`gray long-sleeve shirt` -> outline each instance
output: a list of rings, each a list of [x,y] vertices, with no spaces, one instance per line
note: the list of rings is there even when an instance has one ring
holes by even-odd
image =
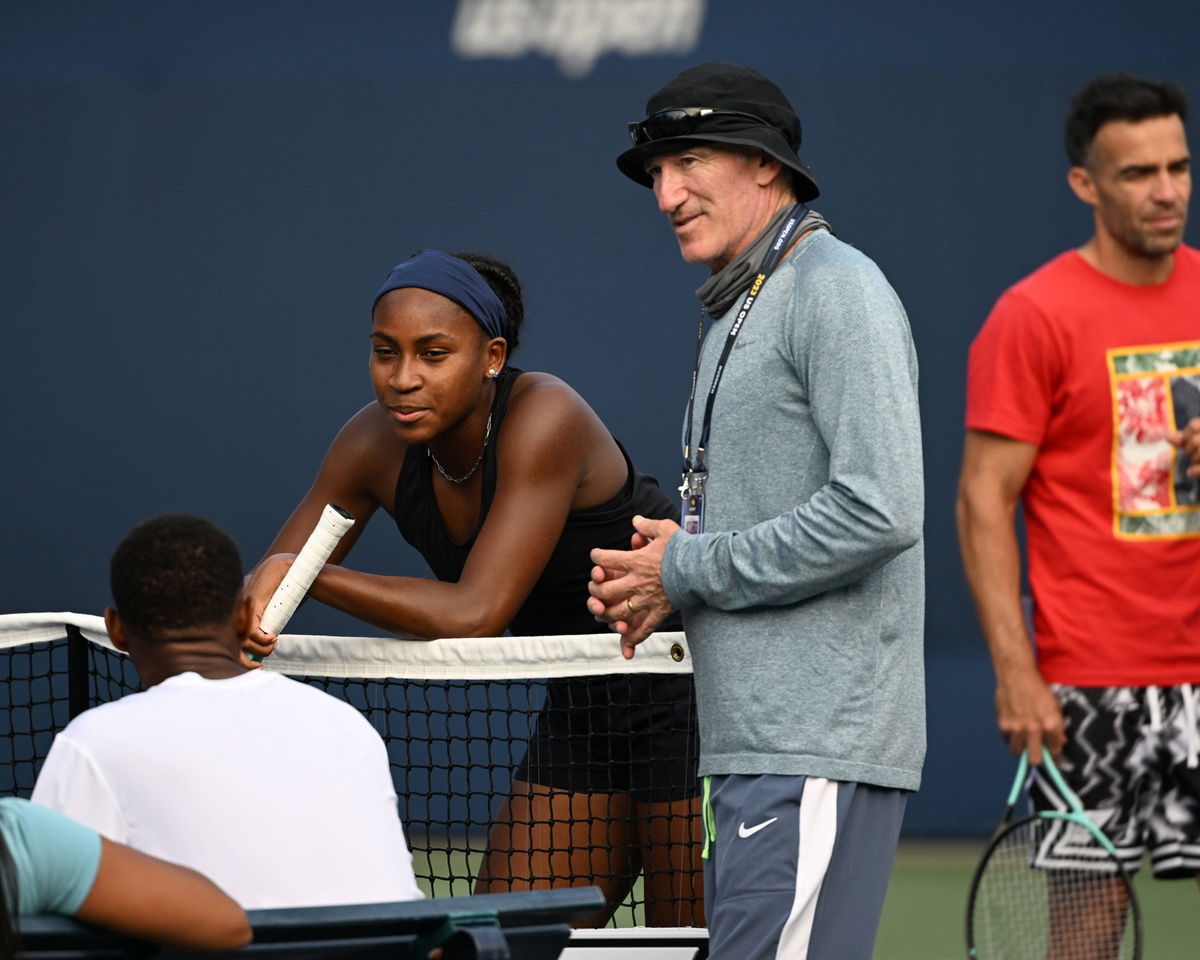
[[[906,316],[894,292],[872,260],[821,229],[804,237],[766,283],[732,350],[713,409],[703,533],[671,537],[661,574],[668,598],[682,609],[695,672],[702,746],[701,774],[801,774],[912,790],[918,788],[924,752],[922,474],[916,359]],[[693,438],[699,438],[708,385],[739,303],[711,326],[702,350]]]

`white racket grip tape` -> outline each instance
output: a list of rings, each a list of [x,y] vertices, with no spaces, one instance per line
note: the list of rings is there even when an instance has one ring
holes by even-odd
[[[353,526],[354,518],[340,507],[330,504],[325,507],[317,524],[268,603],[260,622],[260,628],[264,633],[278,634],[286,625],[341,538]]]

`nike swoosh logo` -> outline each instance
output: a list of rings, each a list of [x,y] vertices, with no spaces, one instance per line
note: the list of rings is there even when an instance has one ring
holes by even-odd
[[[743,822],[739,825],[738,834],[740,838],[748,838],[776,821],[779,817],[774,817],[770,819],[749,828],[747,828]]]

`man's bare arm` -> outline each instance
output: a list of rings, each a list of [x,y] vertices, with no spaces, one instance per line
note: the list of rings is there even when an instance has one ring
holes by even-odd
[[[1059,703],[1040,676],[1020,600],[1020,558],[1015,527],[1016,506],[1037,454],[1037,446],[982,431],[968,430],[956,509],[963,565],[992,660],[997,682],[995,699],[999,729],[1015,753],[1028,747],[1031,763],[1040,763],[1043,742],[1055,754],[1064,744],[1063,722]]]

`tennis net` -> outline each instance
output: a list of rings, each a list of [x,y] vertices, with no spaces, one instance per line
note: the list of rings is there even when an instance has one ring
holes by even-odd
[[[598,883],[617,910],[595,921],[615,926],[701,926],[700,811],[696,776],[697,742],[690,655],[683,633],[660,633],[643,643],[633,661],[623,659],[614,635],[480,638],[432,641],[285,635],[264,667],[315,685],[357,707],[385,740],[419,884],[430,897]],[[101,618],[71,613],[0,615],[0,792],[27,796],[55,734],[79,711],[141,689],[133,663],[111,646]]]

